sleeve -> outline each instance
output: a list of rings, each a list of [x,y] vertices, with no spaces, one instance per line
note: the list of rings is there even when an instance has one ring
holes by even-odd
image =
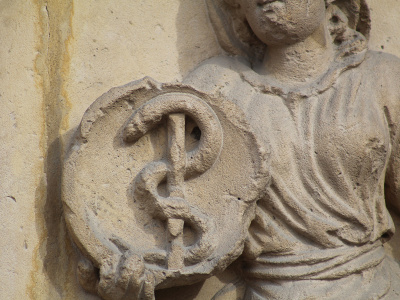
[[[383,108],[390,131],[391,145],[391,152],[389,162],[387,168],[385,180],[385,198],[388,209],[395,210],[400,216],[400,59],[391,55],[383,54],[381,55],[382,61],[380,67],[382,71],[380,78],[384,78],[382,84],[382,102]]]
[[[392,131],[391,136],[392,143],[391,155],[388,166],[385,179],[385,197],[388,208],[393,209],[400,215],[400,146],[399,148],[400,140],[399,124],[397,120],[396,124],[394,121],[390,126]],[[400,97],[399,100],[400,103]]]

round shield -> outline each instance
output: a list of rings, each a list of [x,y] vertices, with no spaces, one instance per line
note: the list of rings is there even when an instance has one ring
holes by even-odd
[[[254,216],[255,203],[268,182],[266,153],[257,141],[242,111],[229,101],[204,94],[188,86],[176,84],[161,84],[146,78],[122,87],[113,89],[94,102],[86,112],[64,164],[62,189],[66,220],[71,235],[83,254],[101,272],[103,267],[114,262],[119,265],[130,254],[134,254],[143,262],[145,271],[153,275],[155,289],[193,283],[224,269],[241,254],[248,227]]]

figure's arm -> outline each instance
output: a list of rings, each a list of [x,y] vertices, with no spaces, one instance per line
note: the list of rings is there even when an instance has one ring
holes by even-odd
[[[386,174],[385,183],[385,197],[387,205],[391,209],[395,209],[396,213],[400,215],[400,149],[399,145],[400,141],[400,135],[398,130],[392,140],[392,154],[388,166]]]
[[[395,210],[400,216],[400,130],[400,126],[399,120],[388,125],[393,128],[392,135],[392,148],[391,155],[388,166],[386,174],[385,183],[385,195],[386,203],[389,208]]]
[[[385,195],[386,203],[390,210],[394,211],[400,215],[400,81],[400,59],[396,57],[382,54],[382,56],[387,58],[382,65],[384,68],[384,80],[382,89],[383,97],[383,108],[390,131],[391,143],[391,154],[386,173],[385,182]]]

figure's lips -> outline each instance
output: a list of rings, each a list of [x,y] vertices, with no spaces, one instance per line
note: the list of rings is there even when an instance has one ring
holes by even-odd
[[[266,15],[275,15],[277,10],[281,5],[282,3],[283,5],[284,0],[259,0],[257,3],[257,4],[262,10]]]

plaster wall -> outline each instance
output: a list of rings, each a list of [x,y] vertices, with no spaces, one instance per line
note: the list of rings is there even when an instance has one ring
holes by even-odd
[[[77,283],[75,274],[77,259],[76,250],[67,236],[62,214],[60,191],[61,164],[70,139],[87,107],[99,96],[112,88],[149,75],[160,82],[178,81],[201,61],[221,53],[208,19],[204,2],[188,0],[143,0],[131,1],[87,0],[83,1],[71,0],[34,0],[0,0],[0,233],[0,299],[97,299],[82,290]],[[370,49],[387,52],[400,56],[400,0],[369,0],[372,19],[372,29],[370,39]],[[229,273],[195,286],[189,291],[181,291],[181,299],[209,299],[221,283],[229,278]],[[388,253],[400,259],[400,234],[386,246]],[[160,299],[173,299],[169,291],[159,295]],[[400,228],[399,218],[394,216],[398,228]]]

